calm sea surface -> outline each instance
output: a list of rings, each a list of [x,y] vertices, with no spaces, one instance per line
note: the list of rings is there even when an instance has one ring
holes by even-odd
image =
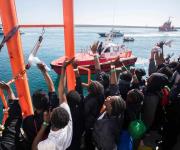
[[[135,42],[123,43],[122,38],[118,38],[114,39],[114,42],[124,44],[133,51],[133,54],[138,57],[136,65],[138,67],[144,67],[147,71],[148,64],[148,60],[150,53],[150,51],[154,44],[161,40],[174,40],[171,48],[165,48],[165,54],[174,53],[174,57],[178,57],[180,54],[180,31],[176,32],[161,33],[156,30],[158,29],[136,28],[115,28],[125,34],[125,36],[131,36],[135,38]],[[43,41],[37,56],[42,60],[50,67],[50,62],[59,57],[64,55],[64,42],[63,29],[44,29],[46,30]],[[103,28],[97,27],[99,28],[89,27],[84,27],[82,28],[75,28],[75,44],[76,52],[80,51],[81,49],[85,49],[89,47],[93,42],[97,40],[104,41],[104,38],[99,38],[98,32],[107,32],[111,30],[111,28]],[[41,32],[41,29],[20,29],[26,34],[22,34],[22,42],[24,53],[25,59],[26,63],[30,52],[37,40]],[[33,66],[28,72],[28,78],[31,94],[37,89],[42,89],[47,90],[45,82],[40,72],[37,68]],[[12,77],[9,59],[7,49],[5,45],[0,54],[0,79],[6,82],[10,80]],[[49,72],[56,86],[57,86],[58,82],[58,78],[55,72],[52,70]],[[2,110],[2,105],[0,105],[0,110]],[[0,36],[0,41],[2,40],[2,36]],[[14,85],[13,87],[14,91],[15,89]]]

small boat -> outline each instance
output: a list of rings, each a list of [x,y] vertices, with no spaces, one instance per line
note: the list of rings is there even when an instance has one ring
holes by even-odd
[[[100,33],[97,33],[101,36],[99,37],[110,37],[108,36],[115,37],[122,37],[124,34],[117,30],[112,29],[109,33],[104,32]]]
[[[132,56],[132,51],[124,46],[125,45],[119,45],[112,43],[106,43],[103,50],[102,51],[99,59],[101,66],[102,71],[107,72],[111,71],[110,70],[110,62],[118,58],[116,57],[119,56],[119,63],[116,64],[117,69],[118,68],[124,66],[129,66],[134,65],[137,59],[138,58],[133,55]],[[87,52],[81,52],[76,54],[75,57],[77,61],[78,66],[90,69],[91,70],[91,74],[95,74],[94,57],[90,50],[85,51]],[[63,56],[51,62],[51,66],[54,71],[58,74],[59,74],[60,76],[61,72],[62,65],[65,59],[65,57]],[[79,70],[81,75],[86,75],[87,73],[87,71],[81,69]]]
[[[124,37],[123,40],[123,42],[134,42],[135,39],[132,37]]]
[[[172,23],[170,19],[170,16],[168,20],[169,21],[166,21],[163,25],[159,27],[159,31],[162,32],[168,32],[177,31],[177,29],[173,26],[170,24]]]

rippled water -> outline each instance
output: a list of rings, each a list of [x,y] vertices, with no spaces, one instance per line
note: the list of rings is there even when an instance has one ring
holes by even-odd
[[[174,52],[174,57],[180,56],[180,31],[176,32],[172,32],[164,33],[158,32],[157,29],[133,28],[122,28],[121,31],[127,36],[131,36],[135,38],[135,42],[124,43],[124,44],[132,50],[134,55],[138,57],[136,65],[138,67],[142,67],[147,69],[148,65],[148,58],[150,54],[150,51],[154,44],[161,40],[174,40],[171,48],[165,48],[165,54]],[[46,33],[45,33],[43,41],[37,56],[42,60],[49,66],[50,62],[60,56],[64,55],[64,46],[63,29],[46,29]],[[110,28],[95,28],[88,27],[84,28],[75,28],[75,42],[76,52],[86,48],[96,40],[104,40],[104,38],[99,38],[98,32],[107,32],[111,30]],[[22,34],[22,42],[24,53],[26,63],[30,52],[37,40],[41,32],[41,29],[21,29],[26,34]],[[41,88],[42,89],[47,90],[47,88],[43,78],[40,72],[36,67],[32,67],[28,72],[28,78],[31,94],[37,89]],[[7,50],[5,46],[0,53],[0,80],[9,81],[12,77],[8,54]],[[50,72],[49,72],[56,86],[58,82],[58,78],[52,69]],[[114,43],[123,43],[121,38],[114,39]],[[2,40],[2,36],[0,36],[0,41]],[[13,88],[15,91],[14,87]]]

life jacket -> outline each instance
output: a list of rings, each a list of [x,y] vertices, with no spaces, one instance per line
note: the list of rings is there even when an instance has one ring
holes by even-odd
[[[162,107],[164,107],[168,105],[169,103],[170,90],[168,86],[164,86],[163,90],[162,88],[161,90],[161,94],[162,96],[160,102]]]

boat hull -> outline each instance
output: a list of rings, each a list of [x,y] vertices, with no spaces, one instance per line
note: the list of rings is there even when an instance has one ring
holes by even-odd
[[[134,42],[134,38],[130,39],[123,39],[123,42]]]
[[[162,32],[174,32],[179,31],[177,29],[173,28],[167,28],[159,27],[159,31]]]
[[[121,37],[125,35],[122,33],[97,33],[101,36],[99,37],[108,37],[110,35],[112,37]]]
[[[137,59],[137,57],[133,56],[131,51],[128,51],[128,52],[116,54],[117,55],[112,56],[108,55],[110,56],[102,57],[100,58],[101,70],[105,72],[109,72],[110,70],[110,62],[116,59],[118,55],[120,56],[120,60],[119,61],[116,65],[117,68],[122,67],[123,65],[127,66],[131,66],[134,65]],[[78,53],[76,56],[78,66],[79,66],[90,69],[91,70],[91,74],[95,74],[96,73],[95,71],[94,60],[93,56],[92,56],[88,54]],[[66,57],[60,57],[59,59],[55,60],[51,63],[51,67],[56,73],[60,75],[61,73],[62,64],[65,58]],[[85,70],[79,69],[81,75],[86,75],[87,73],[87,71]]]

